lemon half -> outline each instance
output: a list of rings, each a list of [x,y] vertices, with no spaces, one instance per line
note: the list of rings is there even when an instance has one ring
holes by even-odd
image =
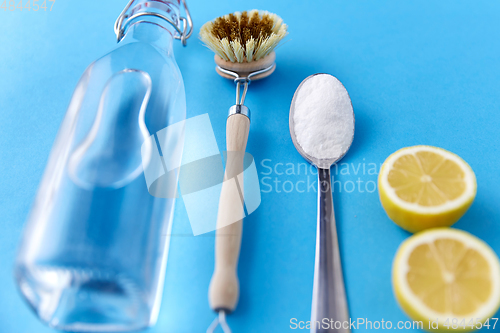
[[[485,243],[476,237],[466,232],[455,229],[445,228],[436,228],[416,234],[406,240],[397,251],[393,265],[393,287],[396,298],[403,309],[414,321],[423,321],[423,328],[428,331],[445,331],[449,330],[470,331],[481,327],[484,322],[498,310],[500,303],[500,264],[498,258],[492,249]]]
[[[380,200],[388,216],[398,225],[411,232],[415,232],[434,227],[451,226],[465,213],[472,203],[476,194],[476,178],[470,166],[457,155],[441,148],[429,146],[414,146],[401,149],[390,155],[382,165],[378,180]]]

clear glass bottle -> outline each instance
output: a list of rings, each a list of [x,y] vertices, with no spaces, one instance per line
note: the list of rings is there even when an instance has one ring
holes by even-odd
[[[174,26],[155,14],[162,15],[179,25],[179,0],[134,0],[126,10],[122,24],[124,35],[115,49],[90,65],[79,81],[55,142],[32,209],[25,230],[15,265],[15,277],[20,291],[41,320],[54,328],[71,331],[125,331],[145,328],[155,323],[159,312],[172,218],[175,199],[158,198],[149,194],[143,171],[143,163],[148,164],[141,156],[141,148],[146,139],[158,131],[185,119],[186,107],[183,81],[173,53]],[[182,134],[170,133],[168,147],[176,154],[164,149],[162,154],[180,164],[182,145]],[[168,179],[176,187],[177,175]],[[146,13],[150,14],[132,18],[133,14]]]

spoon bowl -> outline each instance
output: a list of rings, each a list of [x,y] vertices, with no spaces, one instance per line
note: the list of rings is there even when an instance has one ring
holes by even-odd
[[[354,126],[355,120],[351,102],[348,94],[341,82],[331,75],[323,73],[318,73],[310,76],[303,80],[296,90],[293,97],[290,109],[289,124],[290,134],[294,145],[298,152],[308,161],[319,168],[325,169],[329,168],[343,157],[344,157],[351,145],[354,137]],[[340,87],[342,87],[349,100],[352,117],[349,121],[352,122],[352,130],[350,133],[346,133],[349,137],[349,144],[340,150],[340,154],[336,154],[336,156],[331,156],[327,158],[320,158],[309,152],[305,151],[298,141],[295,130],[295,123],[294,118],[297,101],[299,97],[299,93],[305,84],[309,83],[313,80],[317,79],[320,76],[328,76]]]

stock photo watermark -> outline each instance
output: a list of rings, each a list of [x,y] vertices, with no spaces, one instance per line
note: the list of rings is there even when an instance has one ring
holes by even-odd
[[[22,0],[16,1],[12,0],[8,1],[9,0],[3,0],[0,6],[0,10],[7,11],[36,11],[34,12],[41,11],[52,11],[54,5],[57,0]]]
[[[470,318],[470,320],[454,318],[448,318],[444,320],[437,318],[435,320],[429,319],[429,322],[417,321],[399,321],[394,323],[388,320],[370,320],[366,318],[350,318],[349,321],[338,321],[328,318],[324,318],[320,321],[300,321],[296,318],[291,318],[289,324],[290,329],[295,330],[310,330],[313,326],[317,329],[346,329],[357,330],[361,329],[370,330],[391,330],[396,329],[400,330],[421,329],[433,330],[439,328],[439,326],[454,330],[459,328],[472,330],[477,329],[490,329],[495,330],[498,322],[498,318],[489,318],[485,320],[478,318]]]
[[[225,217],[229,224],[240,220],[249,215],[257,209],[261,202],[261,194],[256,166],[252,155],[244,152],[223,152],[219,151],[212,126],[208,114],[204,114],[174,124],[165,128],[150,136],[143,144],[141,150],[143,170],[149,193],[153,196],[160,198],[171,198],[182,197],[194,236],[199,235],[227,226],[217,224],[219,198],[224,185],[225,194],[231,201],[232,208]],[[231,165],[238,171],[234,174],[227,174],[227,167],[225,172],[224,165]]]
[[[277,162],[270,159],[264,159],[259,163],[260,169],[260,187],[262,193],[288,193],[295,192],[302,193],[318,191],[317,168],[313,165],[307,162],[295,163],[289,163]],[[362,162],[354,163],[341,163],[333,165],[330,170],[331,178],[331,187],[323,187],[324,189],[339,193],[374,193],[377,189],[377,178],[381,165],[373,162],[367,162],[364,158]]]

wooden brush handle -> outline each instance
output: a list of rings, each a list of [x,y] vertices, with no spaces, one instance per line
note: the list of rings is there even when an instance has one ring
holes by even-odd
[[[234,310],[238,301],[239,293],[239,282],[237,276],[237,266],[240,249],[242,230],[242,220],[244,215],[243,186],[242,178],[244,153],[246,148],[249,130],[250,121],[247,116],[240,114],[233,114],[227,118],[226,131],[227,157],[225,175],[220,197],[215,244],[215,267],[209,290],[209,300],[212,310],[225,310],[229,312]],[[238,220],[235,216],[242,217]]]

